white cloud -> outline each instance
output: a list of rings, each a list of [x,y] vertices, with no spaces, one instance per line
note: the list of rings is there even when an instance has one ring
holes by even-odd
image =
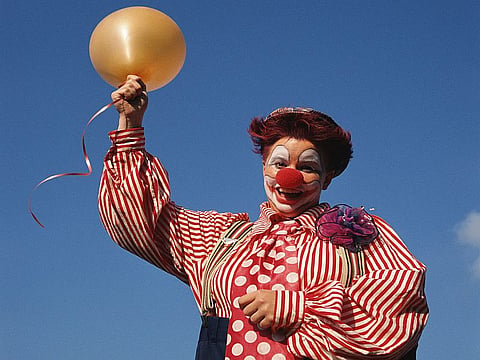
[[[462,222],[457,225],[456,230],[458,238],[463,242],[476,246],[480,248],[480,212],[471,212]]]
[[[455,230],[458,239],[462,242],[470,245],[475,247],[480,250],[480,212],[473,211],[462,221],[456,225]],[[472,268],[475,275],[480,278],[480,253],[478,257],[474,262]]]

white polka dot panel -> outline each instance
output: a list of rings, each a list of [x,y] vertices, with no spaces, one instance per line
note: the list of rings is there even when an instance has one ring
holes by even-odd
[[[285,339],[287,332],[280,329],[274,332],[250,321],[239,307],[239,299],[246,294],[250,294],[261,289],[270,289],[274,291],[298,290],[298,272],[297,248],[294,242],[295,221],[288,221],[273,225],[272,236],[257,243],[251,253],[250,258],[242,261],[237,273],[233,279],[232,296],[233,300],[232,315],[230,330],[232,336],[227,338],[228,346],[226,355],[233,360],[253,360],[262,359],[287,360]]]

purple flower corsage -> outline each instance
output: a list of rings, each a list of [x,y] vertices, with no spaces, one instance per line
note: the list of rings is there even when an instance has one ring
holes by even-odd
[[[316,224],[317,236],[326,238],[335,245],[343,246],[349,250],[355,252],[360,251],[362,247],[367,245],[373,241],[378,235],[378,230],[372,217],[365,211],[363,207],[353,208],[347,205],[341,204],[331,208],[319,217]]]

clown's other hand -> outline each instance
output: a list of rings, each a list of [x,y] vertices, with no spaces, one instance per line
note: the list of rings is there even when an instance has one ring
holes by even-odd
[[[245,315],[249,317],[250,321],[264,328],[270,328],[274,323],[275,302],[276,298],[276,292],[271,290],[259,290],[240,297],[239,302],[240,307]]]
[[[148,103],[148,97],[145,84],[140,77],[133,75],[129,75],[126,82],[124,84],[111,94],[112,101],[116,101],[115,106],[119,114],[118,130],[133,128],[142,127],[143,116],[146,110]]]

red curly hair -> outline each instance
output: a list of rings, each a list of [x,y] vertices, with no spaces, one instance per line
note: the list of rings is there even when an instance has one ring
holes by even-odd
[[[262,155],[264,161],[268,151],[269,147],[283,137],[290,137],[310,141],[325,158],[327,172],[333,171],[335,176],[340,175],[346,168],[351,158],[353,153],[350,133],[342,129],[330,116],[315,110],[307,108],[281,108],[274,111],[265,118],[257,117],[251,121],[248,131],[251,137],[254,147],[254,152]]]

